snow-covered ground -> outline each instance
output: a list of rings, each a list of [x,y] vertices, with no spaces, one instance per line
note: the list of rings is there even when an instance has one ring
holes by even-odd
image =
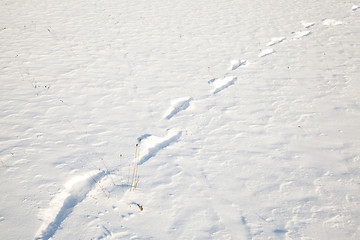
[[[0,239],[278,239],[360,239],[360,0],[295,1],[291,0],[215,0],[151,1],[79,0],[75,1],[1,0],[0,5],[0,182]]]

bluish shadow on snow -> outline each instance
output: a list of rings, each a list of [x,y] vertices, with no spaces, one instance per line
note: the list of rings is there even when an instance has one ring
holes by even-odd
[[[151,136],[151,134],[145,134],[143,135],[138,138],[137,137],[138,142],[141,140],[143,140]]]
[[[216,81],[217,78],[214,78],[210,80],[209,79],[208,84],[214,83],[212,82]]]
[[[273,232],[277,234],[284,234],[288,232],[287,230],[283,229],[275,229]]]

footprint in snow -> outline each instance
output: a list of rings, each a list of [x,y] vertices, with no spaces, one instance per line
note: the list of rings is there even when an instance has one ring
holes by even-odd
[[[343,22],[332,19],[324,19],[323,21],[322,19],[322,24],[326,26],[331,26],[342,25],[343,23]]]
[[[311,31],[302,31],[298,32],[295,32],[291,33],[294,34],[294,39],[300,39],[304,37],[309,36],[311,33]]]
[[[273,49],[264,49],[266,50],[262,50],[259,54],[258,56],[260,57],[264,57],[269,55],[275,52]]]
[[[315,25],[315,23],[311,22],[302,21],[301,24],[302,24],[304,28],[309,28]]]
[[[360,9],[360,6],[354,5],[352,7],[352,11],[356,11],[356,10]]]
[[[35,237],[36,240],[46,240],[51,239],[62,223],[73,210],[75,206],[85,199],[86,195],[91,191],[93,187],[96,182],[101,181],[99,180],[107,174],[102,171],[100,172],[94,171],[89,173],[82,176],[78,176],[71,179],[65,184],[65,188],[51,200],[49,208],[45,209],[40,212],[40,217],[44,220],[38,231]]]
[[[282,42],[287,38],[284,37],[279,37],[275,38],[272,38],[271,41],[266,45],[268,46],[272,46],[278,44]]]
[[[229,70],[235,70],[239,67],[246,64],[247,61],[245,60],[234,60],[230,62],[232,63],[231,64]]]
[[[183,132],[179,131],[170,130],[167,134],[166,136],[162,137],[155,136],[147,134],[143,136],[147,136],[141,138],[141,143],[139,157],[139,163],[137,164],[141,165],[146,162],[151,158],[155,156],[159,151],[165,148],[175,142],[181,137],[182,133]]]
[[[237,79],[237,77],[235,76],[226,76],[228,77],[221,78],[217,78],[211,79],[208,83],[213,85],[214,87],[213,94],[217,94],[217,93],[234,84]]]
[[[181,98],[173,100],[171,103],[172,106],[170,107],[168,111],[165,115],[166,120],[167,119],[171,119],[174,116],[181,111],[186,110],[190,105],[191,100],[192,102],[192,98],[190,97],[183,97],[185,98]]]

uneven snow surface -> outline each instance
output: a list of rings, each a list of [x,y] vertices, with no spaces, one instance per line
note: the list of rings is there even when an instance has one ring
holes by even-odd
[[[230,0],[168,1],[79,0],[75,1],[1,0],[0,5],[0,175],[0,239],[246,239],[360,239],[360,18],[359,1]]]

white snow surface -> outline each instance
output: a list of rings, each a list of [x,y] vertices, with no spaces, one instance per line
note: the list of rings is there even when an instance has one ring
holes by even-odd
[[[167,1],[79,0],[75,1],[3,0],[0,4],[0,182],[0,239],[303,239],[360,239],[360,20],[359,1],[231,0]],[[136,188],[129,186],[136,181]]]

